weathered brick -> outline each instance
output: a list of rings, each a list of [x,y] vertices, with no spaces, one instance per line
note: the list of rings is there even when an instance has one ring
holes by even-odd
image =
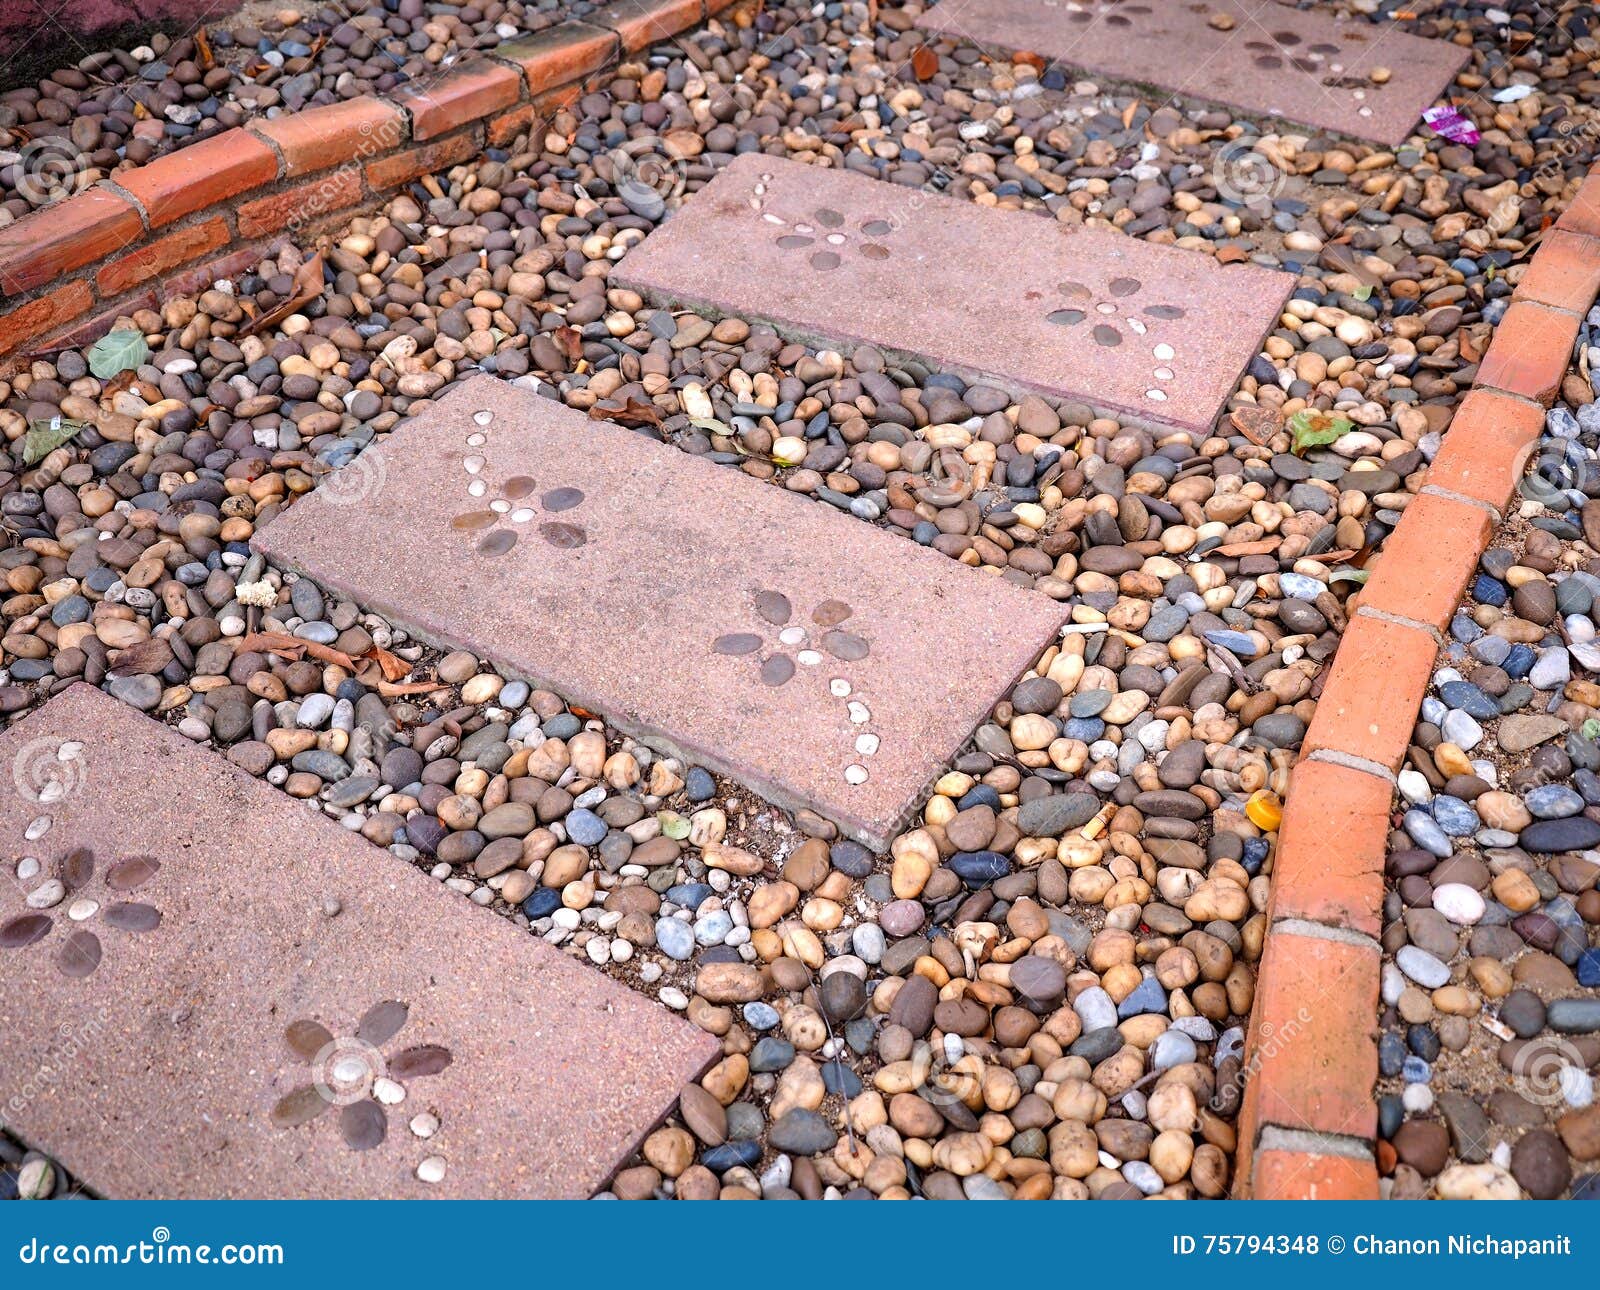
[[[164,274],[198,256],[227,244],[230,236],[226,221],[220,216],[213,217],[158,238],[130,253],[102,266],[95,277],[101,296],[109,299]]]
[[[1541,241],[1532,260],[1524,271],[1512,298],[1517,301],[1528,300],[1581,313],[1587,312],[1600,289],[1600,239],[1558,229],[1547,232]]]
[[[498,46],[494,52],[497,57],[514,63],[522,69],[531,95],[538,95],[554,88],[582,81],[611,64],[617,58],[620,47],[616,33],[579,22],[566,22],[527,37]]]
[[[486,129],[486,141],[488,145],[498,147],[509,143],[517,137],[535,127],[539,115],[532,104],[524,104],[488,122]]]
[[[284,156],[286,179],[354,162],[358,163],[390,151],[406,141],[406,120],[397,108],[369,95],[337,103],[304,109],[271,120],[252,123],[251,129],[271,140]]]
[[[358,170],[346,166],[277,193],[241,205],[237,212],[237,224],[240,237],[253,238],[276,232],[287,227],[303,225],[324,215],[354,205],[360,201],[364,192]]]
[[[87,281],[77,281],[13,308],[0,316],[0,354],[8,353],[86,313],[92,304],[93,294]]]
[[[1264,1200],[1377,1200],[1379,1192],[1376,1167],[1373,1163],[1342,1156],[1270,1150],[1256,1155],[1250,1198]]]
[[[96,261],[137,240],[143,234],[143,224],[136,209],[126,199],[106,189],[95,188],[0,228],[0,291],[14,297],[55,280],[67,271]]]
[[[278,169],[277,156],[259,136],[237,127],[160,157],[143,166],[118,173],[114,181],[140,202],[153,229],[275,180]]]
[[[1361,757],[1398,771],[1406,749],[1437,650],[1432,636],[1423,630],[1358,615],[1351,619],[1342,639],[1302,747],[1304,753],[1326,748]]]
[[[1376,1135],[1377,1025],[1381,955],[1376,943],[1349,943],[1284,931],[1276,923],[1269,932],[1259,968],[1245,1055],[1246,1095],[1240,1123],[1254,1133],[1268,1125],[1321,1134],[1370,1139]]]
[[[438,80],[425,84],[408,84],[394,93],[395,102],[410,112],[413,140],[420,141],[434,139],[470,122],[492,115],[516,103],[521,95],[523,79],[515,69],[486,60],[456,66]]]
[[[475,155],[478,149],[476,131],[465,133],[381,158],[368,164],[365,169],[368,184],[375,190],[381,190],[402,184],[422,176],[460,164]]]
[[[1557,221],[1556,227],[1561,230],[1585,234],[1600,238],[1600,165],[1590,171],[1575,197]]]
[[[1423,493],[1411,499],[1395,531],[1386,540],[1372,576],[1358,598],[1361,605],[1425,623],[1441,631],[1448,625],[1493,531],[1492,516],[1481,506]]]
[[[626,0],[589,13],[587,21],[617,32],[625,52],[635,52],[672,37],[699,24],[703,17],[702,0]]]
[[[1272,919],[1299,919],[1352,929],[1374,937],[1381,932],[1381,905],[1392,786],[1378,775],[1322,762],[1303,760],[1295,767],[1273,862]]]
[[[1457,409],[1426,477],[1426,483],[1480,500],[1502,511],[1508,506],[1543,425],[1543,415],[1536,405],[1481,387],[1470,392]]]
[[[1529,301],[1511,304],[1495,331],[1479,367],[1475,384],[1520,395],[1548,407],[1552,404],[1569,361],[1579,325],[1579,318]]]

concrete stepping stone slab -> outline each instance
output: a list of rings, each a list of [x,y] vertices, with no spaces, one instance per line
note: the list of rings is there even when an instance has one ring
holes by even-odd
[[[1090,73],[1157,87],[1188,98],[1218,102],[1246,111],[1393,146],[1418,129],[1421,113],[1438,100],[1468,57],[1468,51],[1448,42],[1411,36],[1389,23],[1340,20],[1324,14],[1294,10],[1273,0],[1223,0],[1219,3],[1183,4],[1159,0],[947,0],[920,16],[917,26],[929,32],[958,37],[987,49],[1024,50]],[[1233,23],[1226,31],[1212,25],[1213,15],[1223,15]],[[1388,68],[1388,80],[1373,81],[1372,71]]]
[[[104,1195],[126,1198],[586,1197],[601,1187],[721,1048],[710,1035],[464,898],[210,752],[89,686],[75,686],[0,735],[0,760],[18,788],[0,799],[6,882],[0,882],[0,1069],[7,1126]]]
[[[842,171],[752,153],[736,160],[619,262],[613,280],[668,305],[768,322],[787,336],[832,346],[869,344],[1011,390],[1086,402],[1098,411],[1150,424],[1205,431],[1213,424],[1295,285],[1291,276],[1248,264],[1225,268],[1209,257],[1104,231],[1062,224],[1034,212],[1000,211]]]
[[[1053,601],[981,573],[850,516],[486,376],[470,381],[344,469],[370,487],[320,489],[260,531],[257,549],[439,644],[469,648],[691,761],[723,772],[783,806],[813,808],[870,846],[884,847],[996,701],[1054,637],[1067,612]]]

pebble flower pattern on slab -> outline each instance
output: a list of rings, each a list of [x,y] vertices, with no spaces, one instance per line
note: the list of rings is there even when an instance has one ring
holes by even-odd
[[[1143,290],[1143,282],[1125,275],[1110,279],[1105,295],[1101,295],[1080,281],[1064,281],[1056,288],[1069,303],[1048,313],[1046,321],[1056,325],[1072,328],[1093,319],[1089,334],[1097,345],[1109,348],[1120,347],[1128,338],[1128,332],[1141,339],[1148,336],[1154,323],[1178,321],[1187,313],[1181,306],[1160,303],[1142,306],[1142,317],[1133,311],[1140,306],[1133,298]],[[1177,356],[1175,346],[1165,341],[1156,341],[1150,350],[1155,363],[1150,375],[1158,382],[1170,382],[1176,377],[1172,365]],[[1145,391],[1145,397],[1152,402],[1165,402],[1168,394],[1158,384]]]
[[[519,541],[519,530],[543,516],[579,508],[587,498],[581,489],[560,486],[544,491],[532,505],[532,496],[539,485],[531,476],[512,476],[503,481],[486,508],[462,512],[452,522],[452,528],[471,534],[489,530],[476,540],[476,549],[485,556],[493,557],[508,554]],[[472,414],[476,428],[466,436],[466,451],[460,464],[468,477],[467,493],[475,501],[480,501],[492,492],[485,473],[489,468],[487,427],[492,423],[492,413],[485,410]],[[587,544],[588,534],[583,525],[569,520],[546,520],[538,524],[535,531],[547,544],[562,550],[574,550]]]
[[[860,221],[858,230],[847,230],[845,216],[832,208],[818,207],[808,217],[789,220],[766,209],[768,184],[774,176],[764,171],[753,189],[750,206],[767,223],[786,230],[777,236],[777,245],[786,250],[805,250],[807,261],[813,269],[823,273],[838,268],[846,251],[852,250],[869,260],[884,260],[890,257],[890,249],[879,240],[893,233],[895,226],[890,220],[874,217]]]
[[[763,589],[753,592],[753,615],[763,627],[777,627],[777,646],[760,663],[760,680],[773,689],[786,684],[796,675],[797,668],[817,668],[830,657],[842,663],[858,662],[869,656],[870,644],[866,637],[842,626],[854,613],[851,605],[834,597],[821,600],[811,612],[811,621],[821,633],[814,641],[811,628],[791,622],[794,612],[792,599],[777,590]],[[848,675],[832,675],[828,692],[833,698],[846,701],[845,711],[851,726],[858,728],[851,745],[854,755],[865,760],[879,751],[880,737],[867,727],[871,720],[870,708],[855,694],[854,682]],[[763,629],[725,633],[712,641],[712,654],[738,657],[757,653],[768,643]],[[859,785],[870,779],[870,771],[861,759],[846,764],[842,775],[848,784]]]
[[[331,1107],[339,1107],[339,1134],[352,1151],[369,1151],[381,1145],[387,1136],[388,1108],[400,1106],[407,1098],[406,1080],[439,1074],[453,1063],[450,1049],[430,1042],[407,1047],[386,1059],[382,1047],[397,1035],[410,1016],[407,1003],[386,999],[370,1007],[359,1020],[353,1036],[337,1037],[317,1019],[303,1018],[290,1023],[283,1035],[292,1053],[311,1068],[311,1083],[298,1086],[278,1100],[271,1113],[272,1124],[281,1129],[299,1128],[320,1116]],[[419,1137],[430,1136],[436,1125],[427,1116],[414,1119],[412,1129]]]
[[[101,937],[84,925],[96,919],[99,925],[137,936],[154,931],[162,922],[161,912],[149,903],[107,898],[133,892],[153,879],[161,867],[159,860],[145,856],[131,856],[116,860],[102,876],[102,899],[78,894],[65,909],[66,923],[77,926],[58,943],[53,960],[61,976],[84,979],[98,970],[105,952]],[[33,912],[17,915],[0,926],[0,949],[25,949],[46,939],[58,921],[50,910],[91,885],[97,864],[92,850],[80,847],[68,852],[56,865],[56,874],[28,892],[27,901]],[[39,874],[38,862],[27,857],[18,865],[17,879],[24,882]]]

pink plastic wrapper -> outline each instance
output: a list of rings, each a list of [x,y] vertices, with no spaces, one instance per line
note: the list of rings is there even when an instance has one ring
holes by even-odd
[[[1443,105],[1430,108],[1424,111],[1422,119],[1435,133],[1452,142],[1469,146],[1479,144],[1481,136],[1473,123],[1454,106]]]

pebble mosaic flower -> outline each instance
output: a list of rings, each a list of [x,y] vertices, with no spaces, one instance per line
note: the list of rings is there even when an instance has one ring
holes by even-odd
[[[859,221],[858,228],[849,229],[844,214],[827,206],[816,208],[809,217],[790,221],[766,209],[767,185],[774,176],[764,172],[754,187],[750,205],[766,223],[787,231],[777,234],[776,243],[783,250],[803,250],[811,267],[821,272],[837,269],[843,262],[843,254],[852,250],[864,259],[881,261],[890,258],[890,249],[879,240],[894,233],[894,225],[888,220],[872,217]]]
[[[507,554],[540,516],[557,514],[580,507],[587,497],[583,491],[574,487],[555,487],[534,496],[539,484],[530,476],[512,476],[503,481],[485,507],[461,513],[451,521],[451,527],[462,532],[484,534],[476,543],[478,553],[491,557]],[[487,428],[493,420],[493,413],[483,410],[474,413],[472,419],[477,428],[468,433],[461,465],[468,478],[467,493],[477,503],[490,496],[492,489],[484,473],[489,469]],[[564,551],[586,546],[589,536],[583,525],[569,520],[544,519],[531,529],[548,544]]]
[[[1165,303],[1142,305],[1135,298],[1143,290],[1143,283],[1137,278],[1119,276],[1111,279],[1104,294],[1098,293],[1086,284],[1075,281],[1061,282],[1057,289],[1069,303],[1048,313],[1046,322],[1073,329],[1086,322],[1090,324],[1089,335],[1096,344],[1105,348],[1114,348],[1148,338],[1153,327],[1161,323],[1181,320],[1187,312],[1183,307]],[[1176,376],[1172,365],[1177,356],[1175,347],[1169,342],[1158,340],[1151,344],[1152,378],[1159,383],[1171,382]],[[1158,383],[1145,390],[1145,397],[1153,402],[1165,402],[1168,396]]]
[[[129,856],[116,861],[102,874],[100,897],[83,894],[93,881],[97,863],[91,850],[82,846],[71,851],[58,862],[56,875],[28,893],[29,904],[41,903],[44,907],[12,918],[0,926],[0,949],[23,949],[43,941],[57,925],[56,910],[65,903],[65,923],[72,929],[56,944],[54,963],[61,976],[84,979],[99,969],[106,948],[100,936],[88,924],[136,936],[152,932],[162,923],[162,913],[151,904],[115,898],[135,891],[153,879],[161,867],[159,860],[146,856]]]
[[[768,630],[777,627],[776,644],[760,662],[759,677],[762,684],[774,688],[787,684],[797,673],[797,668],[817,668],[828,656],[842,663],[858,662],[870,656],[870,642],[863,636],[842,626],[854,613],[852,606],[838,599],[823,599],[811,612],[812,629],[793,621],[794,609],[790,597],[770,588],[753,592],[754,615],[764,626],[757,630],[736,631],[718,636],[712,643],[713,654],[729,656],[755,655],[769,645]],[[861,758],[870,758],[879,750],[879,736],[865,728],[871,720],[871,711],[855,694],[854,683],[848,675],[836,675],[829,679],[829,695],[845,702],[850,725],[862,728],[853,741],[854,753]],[[844,768],[843,776],[850,785],[865,784],[870,774],[863,761],[853,761]]]
[[[290,1023],[283,1035],[292,1053],[311,1068],[311,1080],[279,1098],[271,1113],[271,1122],[281,1130],[305,1125],[333,1107],[339,1107],[339,1133],[351,1151],[368,1151],[382,1144],[388,1133],[388,1108],[401,1106],[407,1096],[406,1081],[438,1074],[452,1064],[451,1050],[439,1044],[413,1044],[386,1058],[382,1047],[397,1035],[409,1017],[409,1005],[387,999],[372,1006],[360,1018],[353,1036],[337,1037],[318,1020],[306,1018]]]

